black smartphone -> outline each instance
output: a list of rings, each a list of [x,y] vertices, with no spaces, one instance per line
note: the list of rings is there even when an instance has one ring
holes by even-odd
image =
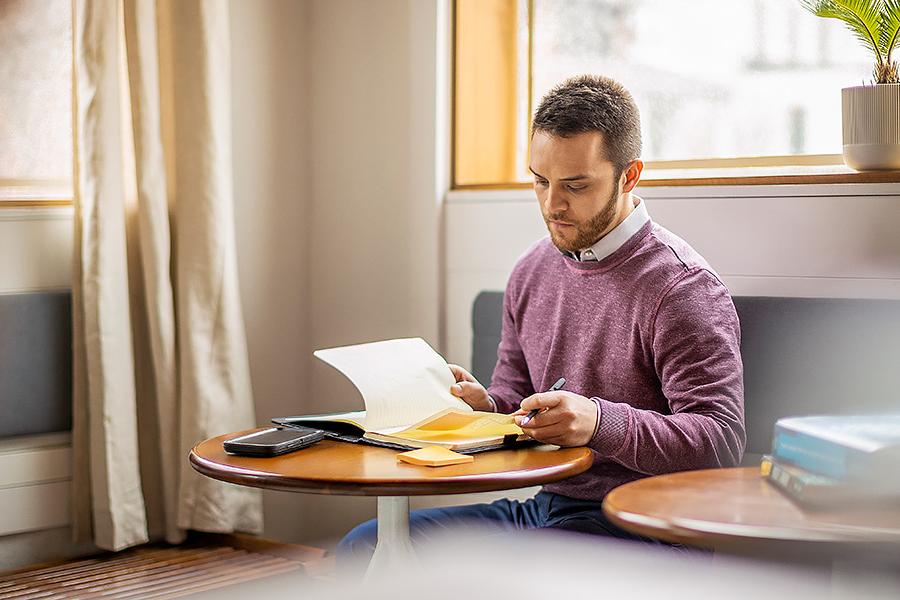
[[[324,431],[316,429],[303,427],[292,427],[290,428],[272,428],[224,441],[223,446],[226,452],[231,454],[264,457],[280,455],[307,447],[323,439]]]

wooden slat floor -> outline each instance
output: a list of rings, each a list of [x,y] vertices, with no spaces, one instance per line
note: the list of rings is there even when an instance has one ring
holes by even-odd
[[[324,552],[318,549],[264,541],[241,536],[213,536],[212,541],[194,542],[183,546],[149,545],[117,553],[109,553],[89,558],[0,573],[0,599],[30,600],[35,599],[49,600],[83,598],[133,598],[150,599],[175,598],[290,571],[298,571],[321,562]]]

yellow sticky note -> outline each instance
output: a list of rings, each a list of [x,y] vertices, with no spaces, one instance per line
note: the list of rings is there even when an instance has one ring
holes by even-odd
[[[763,458],[760,464],[760,473],[762,477],[767,477],[771,473],[772,467],[772,459],[767,455],[763,457]]]
[[[474,456],[461,454],[439,446],[428,446],[423,448],[398,454],[396,459],[399,461],[417,465],[434,467],[473,462]]]

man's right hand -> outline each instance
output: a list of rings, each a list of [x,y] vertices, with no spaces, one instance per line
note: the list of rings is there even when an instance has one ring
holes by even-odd
[[[457,383],[450,388],[451,394],[461,399],[475,410],[489,412],[494,412],[495,408],[485,388],[467,371],[458,365],[450,364],[449,367]]]

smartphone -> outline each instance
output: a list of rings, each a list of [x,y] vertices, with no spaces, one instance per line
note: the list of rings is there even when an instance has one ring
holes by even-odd
[[[231,454],[262,457],[275,456],[301,449],[316,443],[324,438],[324,431],[316,429],[303,427],[280,428],[276,427],[224,441],[223,446],[226,452]]]

